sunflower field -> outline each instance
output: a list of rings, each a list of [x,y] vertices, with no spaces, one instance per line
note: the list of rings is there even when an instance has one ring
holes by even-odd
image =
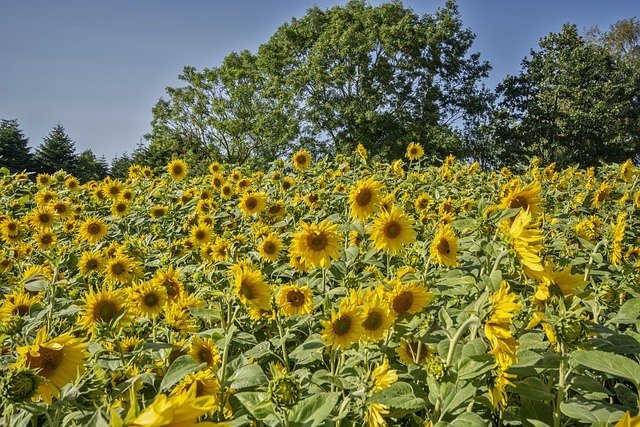
[[[371,161],[361,145],[352,158],[314,160],[303,150],[263,171],[249,171],[212,163],[206,176],[191,177],[184,161],[174,160],[160,173],[135,165],[124,182],[112,179],[84,184],[62,171],[51,175],[1,174],[0,225],[0,419],[4,426],[341,426],[640,426],[640,234],[640,171],[630,162],[597,168],[556,170],[533,159],[523,172],[486,171],[448,156],[439,166],[427,165],[421,145],[411,144],[405,157],[387,165]]]

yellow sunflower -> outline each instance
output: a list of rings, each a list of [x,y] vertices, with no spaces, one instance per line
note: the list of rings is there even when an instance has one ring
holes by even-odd
[[[220,385],[214,371],[210,369],[207,369],[187,374],[175,387],[169,396],[176,396],[188,391],[192,388],[196,389],[196,397],[207,396],[211,399],[216,401],[219,399]],[[218,408],[217,404],[214,410]]]
[[[79,180],[75,177],[71,176],[72,177],[69,177],[64,180],[64,184],[67,189],[71,191],[75,191],[79,189],[80,185],[80,184]]]
[[[177,181],[182,181],[186,177],[187,173],[187,165],[183,160],[177,159],[170,162],[167,166],[167,172],[171,178]]]
[[[362,307],[362,311],[364,318],[362,325],[364,329],[363,336],[363,340],[370,342],[377,342],[381,340],[394,322],[394,317],[390,311],[388,302],[382,298],[379,292],[368,289],[364,296],[364,303]]]
[[[411,143],[407,148],[406,153],[407,157],[411,160],[416,160],[420,158],[424,155],[424,151],[423,148],[420,143]]]
[[[192,340],[187,350],[187,354],[191,355],[197,363],[206,363],[213,371],[217,371],[222,361],[217,347],[211,338],[204,338],[198,335],[195,335]]]
[[[29,314],[31,306],[36,303],[41,302],[42,297],[38,294],[33,295],[22,290],[14,290],[11,294],[7,295],[5,293],[0,310],[0,317],[4,319],[14,315],[23,316]]]
[[[151,207],[149,211],[149,213],[150,217],[154,219],[161,218],[167,215],[168,213],[168,209],[166,206],[162,205],[156,205],[152,207]]]
[[[228,200],[232,198],[235,192],[233,186],[227,183],[224,183],[220,188],[220,193],[224,199]]]
[[[117,199],[119,195],[123,189],[123,183],[117,179],[114,180],[109,177],[107,177],[104,181],[102,185],[103,194],[107,197],[111,199]]]
[[[534,180],[521,189],[519,182],[514,186],[508,189],[506,195],[502,198],[502,202],[500,208],[506,209],[511,208],[520,208],[530,211],[532,216],[536,216],[541,213],[543,209],[540,205],[543,200],[540,195],[542,188],[538,181]]]
[[[380,182],[375,180],[373,176],[365,180],[359,180],[356,186],[352,188],[349,194],[350,208],[350,217],[362,221],[366,220],[368,217],[379,209],[379,204],[382,198],[381,190],[384,185]]]
[[[499,290],[492,295],[493,306],[492,310],[484,325],[484,330],[486,335],[492,346],[488,354],[493,354],[496,358],[496,366],[500,366],[501,370],[506,371],[512,364],[517,363],[518,359],[516,352],[520,346],[517,340],[512,335],[510,328],[512,320],[516,313],[521,307],[521,303],[517,302],[519,296],[514,293],[509,293],[509,286],[506,281],[502,281]]]
[[[324,220],[319,224],[308,224],[301,220],[300,226],[301,230],[291,234],[292,239],[289,251],[292,257],[299,256],[304,266],[308,268],[330,267],[332,259],[338,258],[342,249],[343,249],[340,243],[341,237],[337,230],[339,225],[328,221]]]
[[[421,285],[417,283],[403,283],[398,280],[392,280],[390,283],[392,290],[387,294],[388,304],[392,314],[397,316],[404,313],[415,314],[421,312],[431,301],[434,296]]]
[[[123,290],[115,289],[111,286],[103,285],[101,289],[96,292],[92,289],[82,297],[84,304],[80,306],[81,310],[78,314],[79,318],[78,322],[85,330],[89,329],[93,333],[92,327],[96,324],[104,322],[105,323],[111,323],[119,314],[123,314],[119,322],[125,325],[129,319],[127,308],[127,299]]]
[[[431,348],[416,339],[410,339],[408,340],[402,340],[399,345],[395,350],[398,357],[405,365],[411,365],[412,363],[421,364],[425,362],[430,358],[437,354],[437,350]]]
[[[105,277],[108,282],[112,282],[124,284],[130,284],[134,277],[140,277],[142,274],[140,267],[139,262],[123,254],[117,254],[106,261],[104,271]]]
[[[232,267],[232,271],[235,277],[233,284],[233,290],[242,303],[252,308],[267,310],[271,309],[271,290],[269,285],[266,281],[263,273],[251,266],[241,266],[237,268]]]
[[[180,271],[178,270],[174,270],[172,265],[166,270],[158,270],[152,280],[152,282],[156,283],[166,289],[168,298],[171,300],[177,300],[182,296],[184,292],[184,288],[182,283],[179,279]]]
[[[249,215],[256,214],[261,212],[265,209],[267,201],[267,197],[265,193],[244,192],[239,202],[238,207],[244,214]]]
[[[621,266],[623,259],[622,251],[623,252],[622,242],[625,234],[626,218],[626,214],[618,214],[616,225],[612,224],[613,233],[610,258],[613,266],[616,267]]]
[[[102,240],[107,236],[109,229],[108,225],[102,219],[94,217],[89,217],[82,222],[79,226],[78,231],[78,236],[80,240],[86,242],[94,244]]]
[[[205,245],[211,242],[214,237],[214,234],[210,227],[204,224],[200,223],[200,224],[192,226],[190,230],[190,239],[196,246],[200,246]]]
[[[51,207],[47,206],[37,208],[30,212],[28,219],[28,223],[30,224],[33,229],[39,230],[48,229],[52,227],[56,220],[54,211]]]
[[[501,370],[500,369],[496,377],[491,379],[490,383],[488,385],[488,390],[494,410],[500,410],[506,407],[507,401],[507,396],[506,387],[509,385],[515,388],[515,385],[509,381],[511,379],[516,378],[516,375],[507,373]]]
[[[78,263],[78,267],[80,270],[81,274],[86,275],[92,272],[97,272],[101,270],[104,266],[104,262],[103,258],[99,252],[92,252],[84,251]]]
[[[165,287],[153,281],[145,281],[137,283],[131,290],[129,296],[132,308],[140,315],[146,315],[151,317],[155,317],[162,313],[164,306],[167,302],[167,291]]]
[[[126,200],[122,199],[118,199],[113,202],[110,209],[112,214],[113,215],[119,217],[123,217],[127,215],[130,209],[130,205],[129,204]]]
[[[358,154],[363,160],[367,160],[368,156],[367,150],[366,149],[362,144],[358,144],[356,150]]]
[[[51,184],[52,184],[52,179],[51,175],[45,173],[41,173],[36,176],[36,184],[41,187],[47,186]]]
[[[280,258],[283,248],[283,243],[276,233],[271,233],[264,237],[261,242],[257,247],[258,251],[260,257],[265,260],[271,262],[276,262]]]
[[[33,344],[16,348],[20,358],[14,366],[19,367],[23,366],[37,371],[39,376],[43,379],[38,389],[38,393],[46,403],[51,404],[54,397],[59,398],[59,390],[68,383],[75,380],[79,371],[85,371],[84,362],[90,356],[87,350],[88,344],[79,338],[75,338],[70,332],[48,339],[46,329],[43,328],[39,331]]]
[[[509,228],[508,221],[503,222],[503,226],[507,239],[523,266],[523,270],[524,274],[532,279],[541,281],[546,280],[542,264],[542,260],[539,255],[543,247],[542,243],[543,237],[541,231],[532,222],[531,211],[519,211]]]
[[[313,308],[313,291],[308,286],[286,285],[281,288],[276,301],[282,316],[300,316],[310,314]]]
[[[437,265],[444,265],[447,267],[454,267],[458,265],[457,257],[458,255],[458,240],[452,228],[449,224],[446,224],[437,232],[430,247],[430,253]]]
[[[57,237],[55,233],[49,230],[44,230],[34,236],[35,241],[38,248],[42,250],[46,250],[50,249],[54,247],[57,241]]]
[[[536,291],[532,298],[532,302],[539,305],[544,304],[550,299],[552,295],[560,298],[573,297],[581,292],[576,288],[583,287],[589,283],[584,280],[584,274],[571,274],[572,265],[560,270],[556,270],[555,263],[551,262],[545,268],[545,275],[544,280],[537,285]]]
[[[361,338],[364,333],[364,328],[362,325],[365,319],[360,307],[351,303],[345,298],[341,303],[338,312],[332,311],[330,320],[323,320],[321,323],[324,328],[322,333],[322,337],[326,345],[333,349],[346,349],[350,348],[352,344]]]
[[[417,212],[422,212],[428,210],[433,204],[434,203],[432,198],[431,198],[429,194],[422,192],[415,201],[414,206]]]
[[[281,183],[281,187],[283,191],[287,191],[291,189],[294,185],[295,187],[295,181],[293,178],[289,177],[286,177],[282,179]]]
[[[401,211],[392,206],[389,211],[384,211],[380,212],[371,225],[371,234],[370,238],[378,251],[382,251],[387,250],[394,254],[402,250],[403,246],[415,242],[416,232],[414,228],[415,221]]]
[[[9,241],[12,239],[16,238],[20,235],[22,228],[22,224],[18,221],[8,217],[0,222],[0,232],[5,240]]]
[[[66,218],[70,216],[72,212],[72,209],[69,203],[65,201],[54,201],[49,204],[55,213],[57,215],[61,218]]]
[[[305,150],[300,150],[293,155],[292,159],[294,168],[300,171],[306,171],[310,167],[311,163],[311,157],[309,153]]]

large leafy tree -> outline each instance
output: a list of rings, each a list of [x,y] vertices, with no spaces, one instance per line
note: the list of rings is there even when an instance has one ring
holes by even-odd
[[[191,164],[201,165],[213,161],[220,161],[234,164],[273,159],[284,151],[288,142],[295,138],[297,126],[286,94],[276,93],[266,85],[267,78],[257,65],[257,57],[247,51],[228,55],[221,66],[197,72],[194,67],[185,67],[179,78],[187,85],[177,88],[167,88],[168,99],[161,99],[153,109],[152,132],[145,137],[149,142],[146,152],[153,159],[155,168],[163,166],[174,156],[181,156]]]
[[[31,162],[32,158],[28,144],[28,139],[24,134],[20,128],[17,119],[7,120],[3,118],[0,122],[0,165],[7,167],[13,172],[25,170],[29,170],[32,166]]]
[[[57,124],[43,140],[43,142],[36,150],[34,158],[35,166],[38,172],[53,173],[61,169],[69,173],[75,174],[78,157],[75,150],[75,143],[67,134],[64,128],[61,124]]]
[[[640,21],[635,17],[628,19],[620,20],[610,26],[608,31],[603,32],[596,26],[590,29],[586,35],[587,39],[606,48],[615,56],[630,63],[636,70],[640,70]]]
[[[92,150],[89,149],[82,152],[78,157],[75,170],[76,177],[83,182],[94,180],[98,181],[103,179],[107,176],[108,170],[108,165],[104,156],[96,157]]]
[[[501,151],[503,161],[510,164],[527,156],[537,156],[545,163],[556,162],[561,166],[573,164],[588,166],[609,162],[621,162],[640,153],[640,130],[638,126],[639,109],[640,77],[627,61],[618,61],[606,47],[589,42],[578,33],[576,26],[567,24],[560,33],[552,33],[540,40],[539,49],[531,51],[531,57],[523,59],[521,73],[516,76],[507,76],[497,90],[501,99],[494,123],[494,136]]]
[[[478,105],[478,99],[487,94],[478,85],[487,74],[490,66],[479,60],[479,54],[469,54],[475,35],[463,26],[456,4],[450,1],[433,15],[418,15],[398,2],[384,3],[375,7],[356,0],[327,10],[314,7],[303,17],[282,25],[269,40],[259,48],[260,64],[276,84],[285,86],[289,93],[294,94],[299,109],[296,116],[301,124],[302,136],[319,142],[321,146],[348,154],[361,142],[372,154],[390,158],[398,158],[410,142],[421,142],[428,152],[442,154],[458,149],[459,134],[454,130],[466,120],[468,111]]]

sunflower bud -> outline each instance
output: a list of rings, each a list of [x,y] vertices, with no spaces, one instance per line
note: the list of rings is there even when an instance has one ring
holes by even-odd
[[[21,316],[13,315],[0,322],[0,334],[13,335],[18,334],[22,329],[24,322]]]
[[[555,325],[554,330],[559,341],[571,345],[575,345],[587,338],[589,331],[588,325],[586,324],[585,320],[576,316],[567,316],[560,319]]]
[[[29,400],[36,395],[40,382],[40,378],[35,371],[24,367],[21,367],[16,369],[10,368],[3,373],[2,378],[0,378],[0,394],[8,401],[14,403],[24,402]]]
[[[278,407],[290,408],[296,404],[300,400],[301,394],[300,384],[296,379],[288,375],[283,376],[277,376],[269,382],[269,395],[272,402]]]
[[[429,376],[437,381],[441,381],[447,373],[447,368],[444,362],[441,358],[436,356],[428,359],[425,366],[425,370]]]
[[[596,295],[598,301],[604,305],[609,307],[615,304],[618,299],[618,292],[611,283],[603,283],[598,287]]]
[[[476,224],[476,229],[482,237],[490,237],[494,235],[496,226],[489,218],[480,217]]]

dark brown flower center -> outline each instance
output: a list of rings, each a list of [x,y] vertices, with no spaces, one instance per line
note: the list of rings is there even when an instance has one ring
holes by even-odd
[[[441,254],[449,255],[450,251],[450,246],[448,240],[442,237],[437,245],[437,251]]]
[[[399,294],[393,299],[392,306],[396,313],[404,313],[408,311],[412,307],[414,299],[413,294],[409,291],[404,291]]]
[[[377,311],[372,311],[368,313],[363,325],[367,330],[375,330],[379,328],[382,323],[382,321],[383,317],[381,313]]]
[[[343,316],[336,321],[333,326],[334,332],[336,335],[341,336],[347,334],[350,330],[352,319],[348,317]]]
[[[95,306],[93,314],[95,319],[105,322],[110,322],[118,311],[115,303],[111,301],[103,301]]]
[[[287,301],[294,307],[299,307],[304,305],[305,301],[305,297],[303,293],[298,290],[294,290],[287,293]]]
[[[384,229],[384,233],[387,238],[391,238],[392,239],[398,237],[401,233],[401,229],[402,231],[401,225],[396,221],[392,220],[385,225]]]
[[[372,191],[369,189],[364,189],[360,191],[361,192],[357,195],[356,200],[356,201],[359,206],[367,206],[371,201],[373,197]]]

